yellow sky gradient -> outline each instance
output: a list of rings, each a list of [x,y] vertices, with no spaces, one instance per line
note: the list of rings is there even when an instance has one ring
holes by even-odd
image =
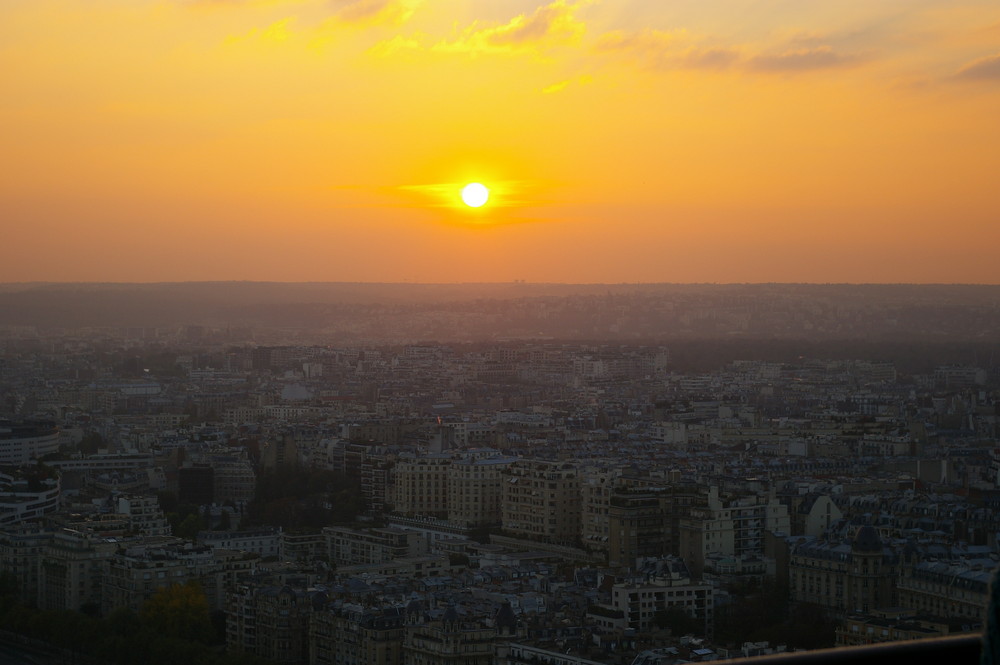
[[[1000,3],[957,0],[662,0],[503,0],[3,0],[0,14],[0,281],[186,281],[190,280],[664,282],[1000,282]],[[473,180],[491,187],[491,202],[476,211],[460,204],[458,189]]]

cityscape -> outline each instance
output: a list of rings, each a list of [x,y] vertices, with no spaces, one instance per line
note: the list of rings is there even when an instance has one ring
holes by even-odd
[[[163,303],[190,297],[191,317],[174,325],[95,326],[69,312],[58,323],[9,307],[0,331],[0,554],[6,642],[88,662],[150,662],[212,648],[203,661],[384,665],[418,663],[663,665],[981,632],[992,571],[1000,560],[999,339],[1000,287],[728,286],[576,287],[572,295],[544,285],[462,287],[424,285],[424,304],[359,311],[353,327],[307,331],[212,323],[193,292],[218,290],[220,285],[155,286]],[[438,308],[483,321],[500,311],[504,324],[454,328],[451,343],[421,338]],[[146,643],[74,638],[85,625],[113,633],[128,624]],[[43,288],[77,295],[84,307],[122,286]],[[135,285],[135,306],[116,305],[123,323],[142,319],[146,287]],[[561,322],[539,338],[517,333],[536,317]],[[367,345],[355,341],[392,313],[392,326]],[[405,302],[412,285],[380,285],[384,297]],[[666,313],[676,322],[654,338],[644,326]],[[241,285],[256,298],[274,287]]]
[[[713,661],[767,665],[879,665],[885,661],[1000,665],[1000,195],[1000,3],[991,0],[91,0],[0,0],[0,665],[680,665]]]

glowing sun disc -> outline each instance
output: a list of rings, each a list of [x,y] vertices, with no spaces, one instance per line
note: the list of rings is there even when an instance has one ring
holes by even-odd
[[[461,197],[464,203],[468,206],[476,208],[483,206],[489,200],[489,189],[480,183],[469,183],[461,190]]]

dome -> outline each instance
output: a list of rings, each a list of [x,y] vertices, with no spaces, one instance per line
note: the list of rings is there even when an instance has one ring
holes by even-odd
[[[856,552],[875,553],[881,553],[883,548],[881,539],[874,527],[867,525],[860,528],[857,533],[852,544],[852,550]]]

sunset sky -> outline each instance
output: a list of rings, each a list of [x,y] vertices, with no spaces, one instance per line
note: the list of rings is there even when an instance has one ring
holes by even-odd
[[[0,0],[0,281],[176,281],[209,280],[479,282],[1000,282],[1000,2],[957,0],[136,0]],[[490,188],[490,201],[477,210],[461,203],[460,188],[471,181]]]

